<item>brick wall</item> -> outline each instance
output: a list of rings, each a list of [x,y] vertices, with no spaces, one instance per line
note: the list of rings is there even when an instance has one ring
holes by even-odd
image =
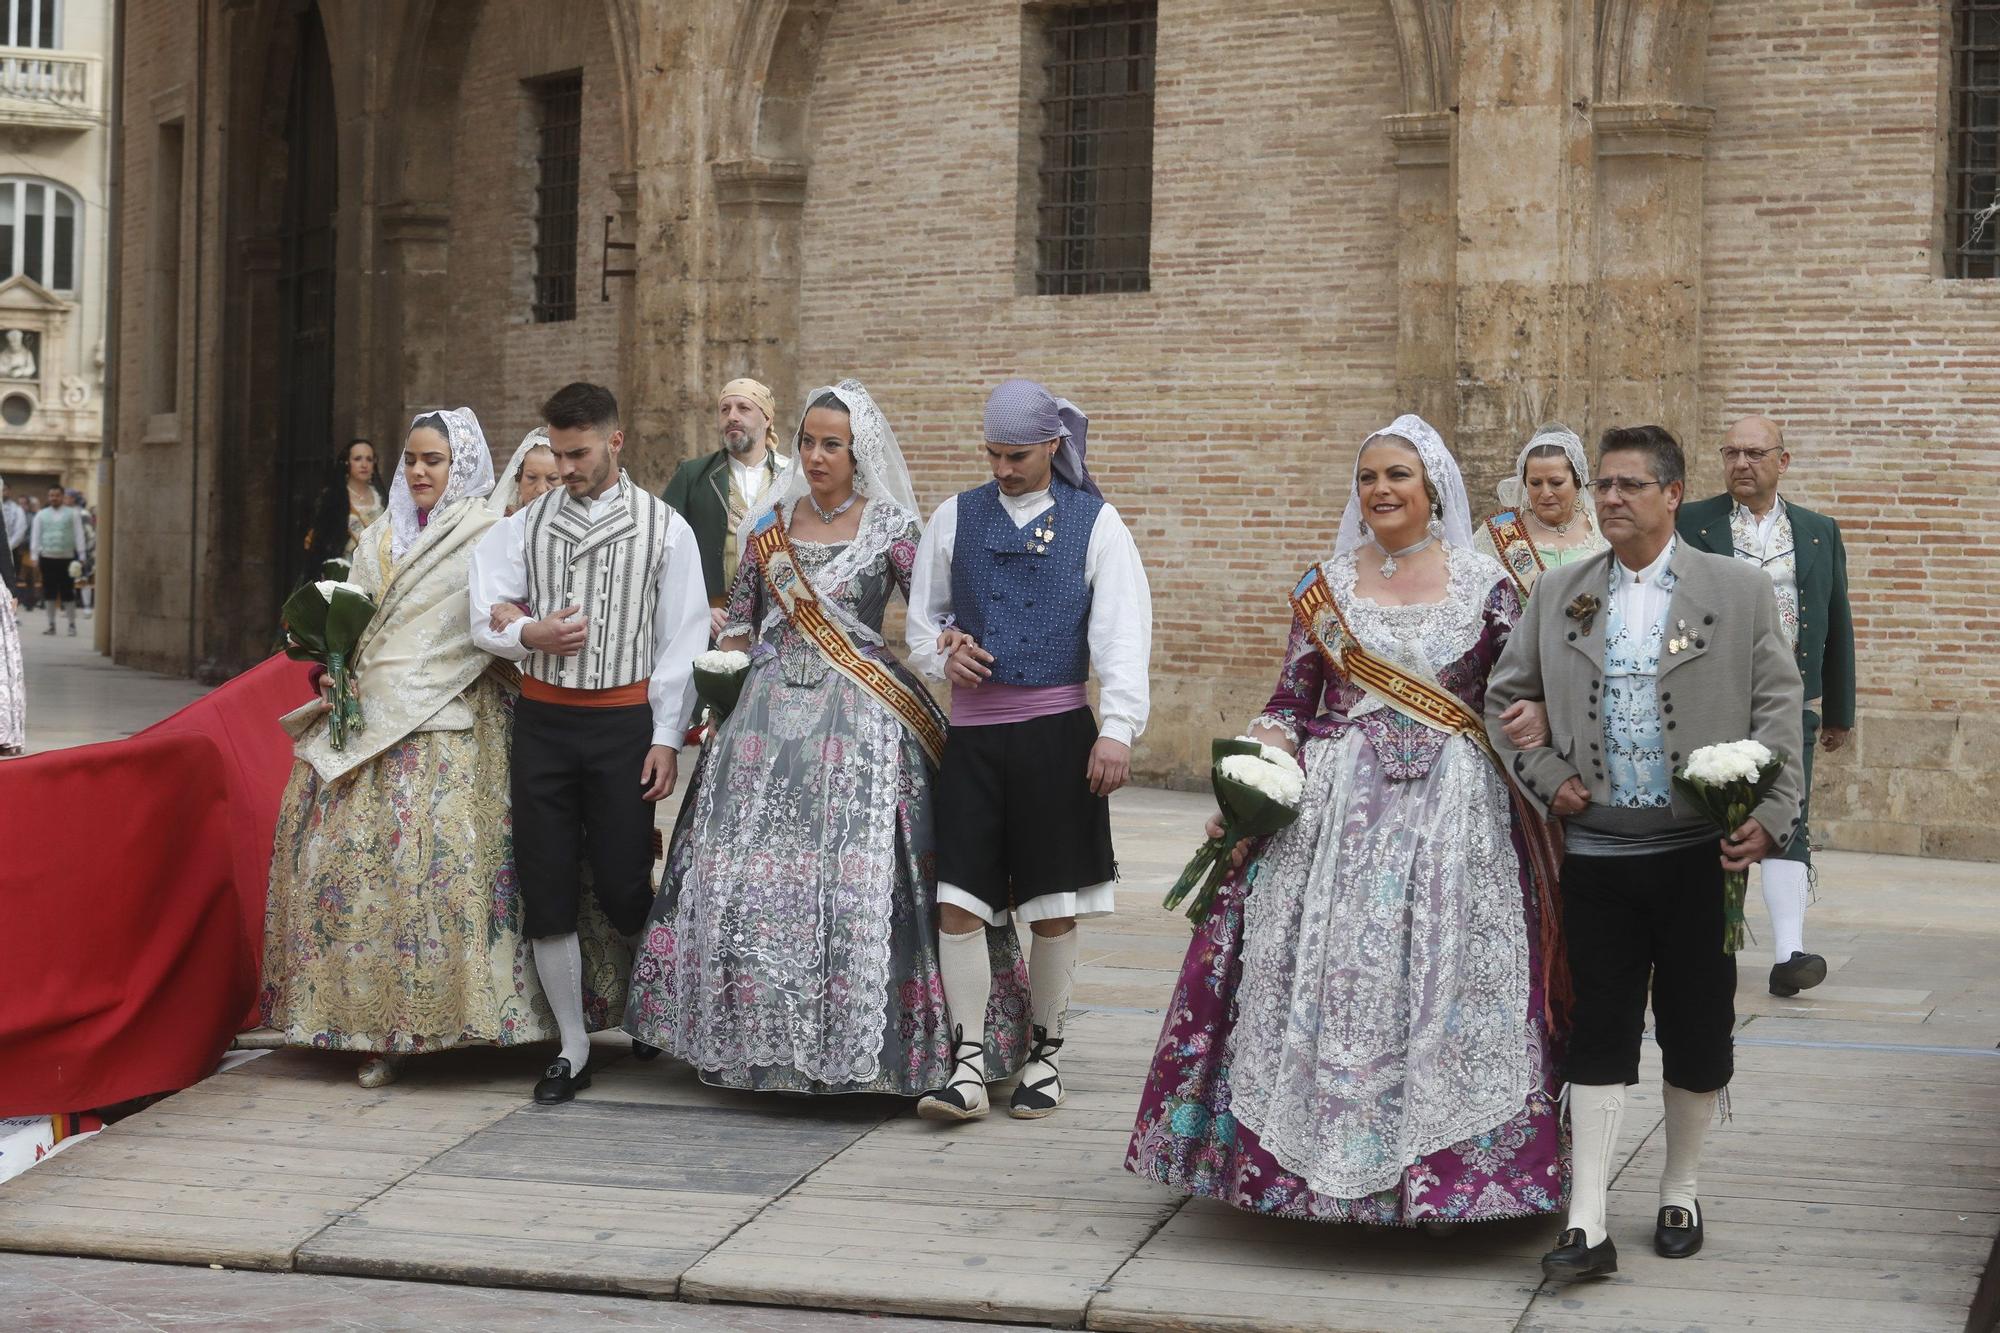
[[[2000,724],[1992,717],[2000,700],[2000,454],[2000,282],[1942,280],[1936,258],[1942,9],[1934,0],[1766,0],[1715,7],[1707,82],[1716,117],[1707,160],[1703,447],[1711,450],[1729,419],[1756,410],[1783,422],[1795,460],[1785,490],[1838,518],[1845,532],[1858,633],[1862,723],[1854,749],[1827,759],[1816,786],[1818,839],[1842,847],[2000,858]]]
[[[600,302],[598,280],[603,217],[618,210],[609,180],[620,164],[624,131],[620,114],[623,98],[601,5],[551,6],[535,0],[494,0],[479,11],[460,88],[451,198],[450,268],[454,338],[446,364],[453,404],[474,404],[501,467],[528,430],[540,423],[539,406],[553,390],[576,378],[618,386],[621,284],[614,284],[613,301]],[[577,313],[575,320],[535,324],[531,315],[538,114],[535,96],[525,80],[581,69],[584,78]]]
[[[1302,566],[1330,550],[1355,445],[1395,414],[1395,180],[1380,117],[1400,109],[1400,78],[1386,6],[1371,0],[1302,7],[1223,0],[1166,0],[1160,6],[1150,292],[1077,297],[1016,296],[1021,12],[986,0],[938,0],[921,16],[888,0],[843,0],[828,31],[813,97],[814,157],[805,214],[800,383],[810,385],[854,373],[877,394],[898,433],[926,508],[982,479],[980,413],[989,388],[1014,373],[1039,378],[1089,411],[1092,470],[1133,529],[1151,577],[1156,619],[1153,719],[1136,761],[1149,777],[1202,772],[1209,737],[1236,732],[1269,694],[1288,622],[1285,597]]]

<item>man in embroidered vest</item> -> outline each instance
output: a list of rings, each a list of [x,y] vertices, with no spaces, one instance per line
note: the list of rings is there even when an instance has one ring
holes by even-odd
[[[562,1049],[534,1090],[537,1103],[562,1103],[590,1084],[578,924],[581,862],[589,859],[595,898],[617,930],[637,934],[651,906],[653,805],[676,786],[678,749],[692,705],[692,660],[707,644],[708,615],[695,537],[677,513],[633,484],[618,462],[624,439],[613,394],[600,386],[573,382],[548,399],[543,411],[562,484],[493,526],[474,553],[470,575],[472,635],[485,650],[522,666],[522,692],[514,714],[511,790],[516,866],[537,972],[560,1029]],[[489,619],[493,606],[525,602],[529,615],[496,630]]]
[[[682,463],[662,493],[662,499],[687,521],[699,547],[709,606],[719,611],[724,605],[742,553],[737,549],[737,532],[749,510],[767,494],[771,482],[789,461],[778,451],[772,390],[754,379],[738,378],[724,385],[718,400],[721,447],[713,453]],[[722,616],[711,616],[715,633],[720,631]]]
[[[1612,549],[1573,565],[1545,571],[1490,678],[1484,707],[1489,738],[1526,793],[1566,824],[1561,876],[1564,941],[1575,993],[1564,1067],[1571,1112],[1573,1177],[1567,1228],[1542,1262],[1545,1275],[1562,1281],[1616,1272],[1616,1251],[1605,1226],[1606,1197],[1628,1085],[1636,1083],[1649,989],[1663,1066],[1666,1146],[1653,1245],[1664,1258],[1690,1257],[1704,1242],[1696,1179],[1706,1128],[1733,1073],[1735,960],[1725,949],[1723,873],[1780,854],[1796,833],[1800,796],[1800,683],[1769,580],[1740,562],[1695,550],[1675,536],[1674,517],[1683,493],[1684,459],[1678,442],[1660,426],[1608,430],[1602,440],[1595,484],[1600,528]],[[1696,748],[1748,738],[1787,758],[1767,798],[1724,839],[1671,785],[1671,775]],[[1518,750],[1501,723],[1507,710],[1523,699],[1545,703],[1549,739]]]
[[[1729,492],[1683,506],[1676,521],[1680,536],[1695,548],[1753,563],[1771,577],[1780,610],[1804,682],[1803,745],[1803,791],[1798,831],[1781,857],[1766,860],[1761,871],[1762,893],[1772,921],[1774,954],[1768,989],[1785,998],[1821,983],[1828,971],[1824,957],[1804,951],[1803,928],[1811,881],[1809,810],[1814,740],[1830,752],[1845,745],[1855,720],[1856,698],[1853,625],[1849,609],[1844,548],[1836,521],[1779,496],[1779,484],[1790,463],[1780,426],[1768,417],[1750,416],[1730,427],[1721,449]]]
[[[951,684],[951,728],[936,783],[940,971],[954,1030],[954,1064],[947,1085],[919,1102],[924,1118],[963,1122],[989,1113],[982,1046],[992,981],[984,927],[1025,920],[1033,933],[1029,964],[1034,1047],[1008,1109],[1017,1119],[1046,1117],[1065,1098],[1057,1064],[1077,952],[1076,918],[1109,914],[1116,875],[1106,798],[1130,779],[1130,745],[1144,728],[1149,709],[1150,593],[1136,544],[1083,465],[1087,418],[1071,404],[1028,380],[1011,380],[994,391],[984,411],[985,456],[995,480],[943,502],[923,534],[912,581],[907,636],[914,664]],[[1101,728],[1089,707],[1085,685],[1093,666],[1100,681]]]

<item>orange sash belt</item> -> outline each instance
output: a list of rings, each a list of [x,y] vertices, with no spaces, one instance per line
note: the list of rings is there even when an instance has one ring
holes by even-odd
[[[554,685],[524,673],[521,677],[521,692],[524,697],[542,703],[585,708],[611,708],[649,704],[649,680],[643,680],[605,689],[578,689]]]

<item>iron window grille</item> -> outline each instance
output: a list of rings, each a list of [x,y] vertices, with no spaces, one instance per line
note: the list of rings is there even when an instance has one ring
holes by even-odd
[[[1041,104],[1043,117],[1036,259],[1037,292],[1041,295],[1147,291],[1149,280],[1155,53],[1158,5],[1152,0],[1136,3],[1101,3],[1067,6],[1049,11]]]
[[[534,85],[538,107],[538,137],[532,320],[537,323],[569,321],[576,318],[579,223],[582,108],[582,75],[572,74],[540,80]]]
[[[1950,123],[1947,177],[1946,231],[1948,240],[1946,276],[1960,278],[2000,278],[2000,215],[1988,215],[2000,193],[2000,0],[1954,0],[1951,46]]]

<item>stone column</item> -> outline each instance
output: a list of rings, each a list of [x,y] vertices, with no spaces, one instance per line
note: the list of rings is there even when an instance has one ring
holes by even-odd
[[[390,283],[385,285],[394,305],[384,311],[378,326],[393,331],[388,340],[400,351],[395,382],[400,400],[389,426],[398,430],[418,411],[448,399],[451,391],[448,374],[453,340],[449,317],[452,306],[448,277],[450,214],[441,208],[405,203],[380,209],[379,228]],[[377,450],[383,459],[400,444],[400,439]],[[383,430],[384,422],[370,420],[370,431]]]
[[[1720,469],[1699,437],[1700,315],[1703,215],[1703,152],[1713,113],[1708,108],[1664,103],[1602,104],[1595,109],[1597,176],[1596,204],[1597,280],[1592,319],[1591,381],[1598,408],[1595,427],[1653,422],[1667,426],[1683,442],[1697,477],[1690,480],[1689,495],[1709,494],[1719,487]]]
[[[1508,473],[1520,444],[1537,423],[1555,416],[1586,417],[1590,408],[1572,389],[1584,383],[1589,242],[1590,136],[1587,103],[1594,32],[1587,9],[1573,0],[1462,0],[1454,9],[1457,99],[1455,311],[1456,428],[1452,437],[1476,512],[1491,507],[1494,483]]]
[[[1454,116],[1449,110],[1389,116],[1385,128],[1396,149],[1398,196],[1398,326],[1395,412],[1416,411],[1449,439],[1455,434],[1457,415],[1456,378],[1454,362],[1456,227],[1452,173]]]
[[[709,313],[708,380],[716,385],[738,375],[750,375],[770,385],[777,403],[780,435],[787,431],[807,385],[797,383],[798,312],[797,287],[800,264],[807,170],[804,164],[751,159],[716,163],[713,173],[718,217],[717,283]]]

